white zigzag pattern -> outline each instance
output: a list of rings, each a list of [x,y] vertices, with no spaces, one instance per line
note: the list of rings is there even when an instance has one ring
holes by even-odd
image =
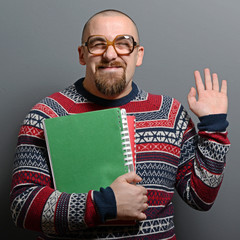
[[[223,178],[223,174],[219,175],[217,175],[213,174],[202,168],[198,165],[196,161],[194,161],[194,167],[196,175],[204,182],[207,186],[215,188],[216,187],[220,184]]]
[[[160,162],[156,163],[151,163],[148,162],[144,163],[138,163],[137,166],[137,172],[142,178],[142,184],[145,185],[152,185],[159,186],[159,187],[163,185],[168,188],[172,189],[174,187],[175,179],[177,168],[176,166],[168,165],[164,163]]]
[[[127,231],[122,233],[120,236],[115,234],[114,235],[114,231],[108,231],[110,232],[103,237],[105,238],[99,238],[102,239],[124,239],[128,237],[138,237],[146,235],[150,235],[156,233],[166,232],[173,228],[174,228],[174,226],[173,217],[167,217],[163,218],[160,218],[147,220],[140,222],[139,223],[139,227],[137,232],[135,233],[137,234],[131,234],[128,232]]]
[[[207,139],[203,139],[201,138],[198,145],[200,152],[205,156],[210,159],[225,163],[225,157],[229,149],[229,146],[227,145],[222,145],[215,142],[208,141]]]
[[[190,138],[186,141],[184,143],[181,148],[181,153],[179,166],[183,165],[187,162],[192,158],[195,157],[195,145],[194,143],[197,139],[197,135],[196,135],[191,138]]]
[[[42,229],[44,233],[49,234],[56,234],[54,223],[54,215],[56,207],[57,202],[59,197],[61,194],[62,193],[58,191],[54,191],[50,196],[45,205],[44,208],[42,216]]]
[[[68,226],[70,231],[76,231],[81,228],[80,227],[84,225],[85,206],[86,202],[87,194],[71,194],[69,205],[68,218]]]
[[[169,230],[174,227],[173,217],[167,217],[163,218],[160,218],[151,220],[147,220],[143,222],[140,226],[139,230],[139,234],[142,235],[149,232],[150,231],[152,233],[165,232]]]
[[[33,126],[40,129],[43,129],[43,123],[44,117],[41,116],[35,113],[31,113],[31,111],[26,117],[24,121],[24,125],[28,125]]]
[[[146,131],[146,129],[144,129],[144,131],[137,130],[136,133],[136,143],[138,144],[140,143],[159,142],[157,143],[162,142],[177,145],[175,146],[180,146],[180,145],[182,141],[183,134],[187,127],[189,118],[186,112],[184,111],[181,112],[180,118],[176,126],[176,131],[174,132],[159,130]]]
[[[135,113],[136,119],[141,122],[141,121],[158,120],[162,119],[161,120],[165,119],[165,120],[169,118],[169,111],[172,105],[172,103],[173,99],[169,97],[165,96],[162,96],[162,104],[158,110],[159,111],[153,110],[154,111],[149,111],[142,113]]]
[[[14,163],[14,171],[16,171],[20,168],[22,167],[27,168],[27,167],[41,169],[47,173],[49,173],[48,165],[46,163],[42,155],[43,154],[42,149],[39,149],[35,147],[27,146],[18,146],[16,152],[16,157]]]
[[[145,170],[152,169],[150,170],[154,169],[160,171],[165,171],[174,173],[176,171],[177,167],[178,166],[170,165],[166,164],[165,162],[157,161],[155,162],[139,162],[138,161],[137,166],[139,170],[143,170],[143,169]]]
[[[81,103],[88,102],[88,100],[81,95],[79,94],[78,93],[74,85],[72,85],[66,89],[60,92],[62,93],[62,94],[76,103]]]
[[[12,217],[15,224],[17,223],[17,220],[22,208],[29,196],[37,187],[32,187],[28,189],[21,194],[16,197],[12,203],[10,208],[11,210]]]

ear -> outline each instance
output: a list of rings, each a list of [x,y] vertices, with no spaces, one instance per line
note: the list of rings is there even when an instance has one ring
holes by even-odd
[[[139,46],[138,48],[138,52],[136,65],[137,67],[142,65],[143,58],[144,54],[144,47],[143,46]]]
[[[78,49],[79,59],[79,63],[82,65],[86,65],[86,63],[84,57],[84,50],[83,46],[79,46]]]

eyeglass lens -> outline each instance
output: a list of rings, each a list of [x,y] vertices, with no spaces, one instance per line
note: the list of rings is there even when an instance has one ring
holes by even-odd
[[[116,50],[118,54],[128,54],[132,52],[134,47],[134,41],[132,37],[127,35],[122,35],[124,36],[120,36],[114,39],[113,43],[110,42],[110,44],[104,36],[91,36],[88,40],[87,44],[89,52],[93,54],[100,54],[104,53],[104,52],[108,46],[109,45],[114,45],[115,49]]]

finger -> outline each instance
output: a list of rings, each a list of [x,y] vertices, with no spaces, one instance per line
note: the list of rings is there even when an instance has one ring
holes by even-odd
[[[222,80],[221,92],[227,95],[227,81],[226,80]]]
[[[142,221],[142,220],[146,220],[147,218],[146,214],[145,214],[141,212],[139,215],[138,214],[137,220]]]
[[[148,204],[146,203],[144,203],[143,207],[143,211],[146,211],[148,208]]]
[[[146,203],[148,202],[148,197],[145,195],[143,200],[145,204]]]
[[[191,88],[188,95],[189,98],[193,98],[194,97],[195,99],[196,95],[196,89],[193,87],[191,87]]]
[[[219,84],[218,77],[216,73],[213,73],[212,76],[212,80],[213,84],[212,89],[216,91],[219,91]]]
[[[201,76],[199,71],[195,71],[194,74],[196,86],[197,91],[199,94],[199,92],[204,90],[205,89],[203,84]]]
[[[206,69],[204,69],[205,82],[205,86],[206,90],[212,90],[212,86],[213,88],[212,83],[210,71],[207,67]]]
[[[129,183],[137,183],[143,180],[142,179],[140,176],[139,176],[134,172],[129,172],[131,173],[127,173],[121,176],[124,180],[125,181]]]
[[[146,188],[142,186],[138,185],[137,188],[138,186],[139,190],[140,188],[143,195],[147,195],[148,192]]]
[[[196,90],[193,86],[190,90],[189,94],[188,95],[188,99],[187,97],[189,106],[191,109],[191,105],[192,107],[196,102]]]

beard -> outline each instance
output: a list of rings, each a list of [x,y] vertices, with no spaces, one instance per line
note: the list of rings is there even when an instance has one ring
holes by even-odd
[[[96,66],[95,79],[95,84],[98,90],[103,94],[107,96],[115,96],[119,94],[125,89],[126,85],[126,65],[123,63],[119,62],[115,61],[117,62],[107,63],[101,63]],[[121,70],[123,71],[113,72],[109,72],[101,71],[101,69],[107,67],[115,67],[123,69]]]

